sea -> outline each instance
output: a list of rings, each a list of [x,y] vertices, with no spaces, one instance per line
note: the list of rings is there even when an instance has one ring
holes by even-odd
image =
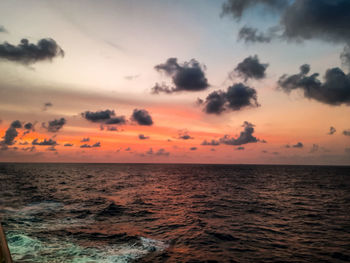
[[[51,263],[56,262],[90,263],[95,262],[176,262],[199,263],[232,262],[350,262],[350,167],[322,166],[240,165],[164,164],[48,164],[0,163],[0,216],[14,262],[22,263],[37,262]]]

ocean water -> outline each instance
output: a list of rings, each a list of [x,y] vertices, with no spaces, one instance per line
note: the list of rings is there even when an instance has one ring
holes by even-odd
[[[93,164],[0,164],[0,215],[8,240],[14,262],[73,262],[77,263],[106,262],[305,262],[350,262],[350,167],[292,166],[212,165]]]

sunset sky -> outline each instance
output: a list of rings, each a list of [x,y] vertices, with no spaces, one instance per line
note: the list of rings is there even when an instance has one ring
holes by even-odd
[[[200,163],[315,164],[350,165],[350,0],[166,0],[125,1],[113,0],[94,1],[88,0],[66,1],[15,0],[0,2],[0,162],[115,162]]]

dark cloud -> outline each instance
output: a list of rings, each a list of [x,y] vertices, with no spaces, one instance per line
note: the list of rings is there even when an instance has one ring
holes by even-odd
[[[333,135],[336,131],[336,129],[332,126],[331,126],[328,134],[331,135]]]
[[[106,109],[108,110],[103,110],[94,112],[90,111],[86,111],[82,113],[81,112],[82,117],[89,121],[97,123],[112,124],[125,124],[126,122],[125,117],[123,116],[115,116],[115,114],[114,110],[112,110]]]
[[[25,124],[24,127],[26,130],[33,130],[34,128],[34,124],[29,122]]]
[[[74,145],[70,143],[69,143],[64,144],[65,147],[70,147]]]
[[[180,130],[178,135],[178,139],[186,140],[193,139],[195,139],[189,135],[188,132],[189,131],[184,130]]]
[[[240,76],[246,81],[249,79],[261,79],[265,78],[266,74],[265,73],[266,69],[269,65],[267,64],[260,63],[259,59],[257,55],[253,56],[250,56],[246,58],[241,62],[240,62],[234,70]]]
[[[297,143],[291,147],[295,148],[303,148],[304,147],[303,143],[299,142]]]
[[[87,138],[83,138],[83,139],[79,141],[82,142],[89,142],[90,140],[90,138],[89,137],[85,137]]]
[[[144,134],[139,134],[138,137],[140,140],[146,140],[150,138],[149,136],[145,136]]]
[[[163,64],[155,65],[155,69],[160,72],[164,72],[167,76],[171,77],[174,87],[169,87],[164,84],[161,85],[157,83],[155,85],[152,89],[152,93],[157,94],[161,92],[168,93],[183,91],[199,91],[207,89],[210,86],[205,75],[205,66],[201,65],[194,59],[191,60],[182,64],[178,64],[177,58],[170,58]]]
[[[7,130],[6,129],[5,136],[3,138],[2,144],[9,145],[13,145],[15,143],[15,139],[18,135],[18,133],[15,127],[10,126]]]
[[[253,136],[254,130],[254,126],[253,124],[246,121],[245,121],[242,126],[244,129],[237,138],[229,137],[231,136],[226,135],[220,139],[220,143],[228,145],[241,145],[249,143],[255,143],[259,141],[256,137]]]
[[[201,145],[208,146],[216,146],[220,145],[220,142],[213,139],[210,141],[204,140],[201,144]]]
[[[0,25],[0,33],[8,33],[8,32],[4,26]]]
[[[12,128],[22,128],[22,123],[18,120],[16,120],[12,122],[11,125]]]
[[[0,59],[5,59],[7,60],[24,64],[31,64],[39,61],[43,61],[47,60],[50,61],[54,58],[58,56],[64,57],[64,52],[58,44],[52,39],[43,39],[39,40],[37,44],[32,44],[26,39],[22,39],[20,43],[16,46],[6,42],[0,45]]]
[[[222,15],[230,15],[234,18],[236,19],[240,19],[245,11],[248,9],[253,7],[257,5],[262,5],[270,9],[275,10],[281,10],[286,6],[288,1],[284,0],[228,0],[223,4],[222,9]]]
[[[118,131],[118,128],[113,126],[107,126],[106,129],[108,131]]]
[[[228,110],[237,111],[242,109],[246,107],[256,107],[260,106],[257,101],[257,94],[255,89],[245,85],[242,83],[238,83],[228,88],[226,92],[221,90],[215,91],[209,94],[204,102],[203,101],[204,107],[204,111],[209,114],[219,114],[223,112]]]
[[[92,145],[84,144],[79,147],[81,148],[92,148],[101,147],[101,146],[100,142],[96,142],[96,143]]]
[[[61,118],[59,119],[55,119],[51,121],[50,120],[46,126],[46,123],[42,123],[42,127],[46,129],[50,132],[52,132],[54,133],[59,131],[66,123],[66,119],[65,118]]]
[[[190,150],[193,151],[197,150],[197,147],[191,147]]]
[[[38,139],[34,139],[32,142],[32,145],[47,146],[53,146],[57,145],[57,142],[53,140],[50,138],[51,139],[46,140],[48,139],[44,139],[43,141],[39,141]]]
[[[239,146],[241,147],[237,147],[236,150],[245,150],[245,147]]]
[[[135,108],[131,117],[132,120],[136,122],[140,125],[149,126],[151,126],[153,123],[152,117],[150,115],[147,110],[141,109],[142,110],[136,109]]]
[[[53,106],[54,105],[50,102],[46,102],[48,103],[44,103],[43,107],[43,111],[46,111],[48,108]]]
[[[318,78],[319,74],[315,73],[311,75],[307,75],[310,70],[310,66],[306,64],[300,67],[300,73],[293,75],[284,75],[279,78],[278,83],[279,87],[283,90],[288,93],[294,90],[298,89],[302,90],[306,98],[313,99],[326,104],[333,105],[350,104],[350,74],[346,74],[339,68],[332,68],[327,70],[325,74],[323,84]]]
[[[344,130],[343,133],[343,135],[348,136],[350,136],[350,130]]]

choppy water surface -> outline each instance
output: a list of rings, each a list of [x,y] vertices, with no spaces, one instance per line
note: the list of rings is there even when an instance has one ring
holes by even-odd
[[[0,212],[12,255],[16,262],[212,262],[350,262],[350,167],[260,166],[190,165],[50,164],[0,164]]]

